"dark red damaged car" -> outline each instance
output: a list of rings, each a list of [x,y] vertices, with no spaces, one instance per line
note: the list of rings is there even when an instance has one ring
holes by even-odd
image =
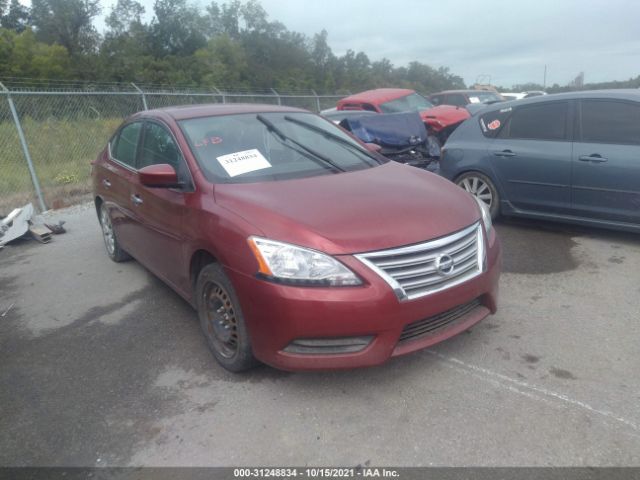
[[[417,111],[429,132],[437,137],[441,144],[445,143],[449,135],[463,122],[470,117],[469,111],[464,108],[448,105],[440,105],[436,106],[427,99],[413,90],[397,88],[379,88],[350,95],[337,101],[337,111],[360,110],[387,114],[412,111]]]
[[[285,370],[311,370],[369,366],[432,345],[465,330],[496,310],[501,250],[486,207],[456,185],[428,172],[384,159],[322,117],[300,109],[257,105],[205,105],[170,108],[139,113],[124,121],[92,166],[95,202],[108,254],[115,262],[134,257],[197,308],[202,329],[215,358],[228,370],[241,371],[260,361]]]

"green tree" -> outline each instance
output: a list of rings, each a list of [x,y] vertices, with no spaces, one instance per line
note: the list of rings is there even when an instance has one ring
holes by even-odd
[[[247,56],[242,45],[228,35],[224,34],[216,37],[210,40],[205,48],[198,50],[194,56],[198,70],[198,83],[207,87],[248,86],[246,83],[248,70]]]
[[[99,0],[32,0],[32,7],[31,11],[32,23],[36,31],[38,40],[49,44],[56,43],[66,48],[72,56],[92,53],[97,47],[99,40],[99,36],[92,23],[93,19],[101,12]]]
[[[5,72],[6,76],[19,77],[54,79],[67,78],[71,68],[70,58],[65,48],[59,45],[48,45],[37,41],[33,32],[29,28],[19,33],[5,29],[0,29],[0,71]]]
[[[47,76],[90,80],[228,87],[276,88],[280,90],[311,89],[324,93],[358,91],[377,87],[394,86],[412,88],[425,93],[443,89],[464,87],[463,80],[444,67],[437,68],[415,61],[406,66],[395,67],[389,59],[371,61],[365,52],[348,51],[339,58],[332,52],[327,31],[323,30],[310,37],[290,30],[282,23],[271,19],[258,0],[229,0],[225,2],[211,1],[205,9],[198,8],[195,0],[154,0],[154,19],[149,23],[144,22],[142,0],[118,0],[105,19],[106,30],[102,39],[91,23],[100,10],[99,0],[32,0],[31,19],[19,0],[0,0],[0,24],[8,28],[0,30],[0,63],[3,73],[43,78]],[[30,22],[34,29],[25,28]]]
[[[156,0],[154,6],[155,17],[151,27],[154,54],[158,57],[162,57],[166,55],[174,55],[185,56],[193,54],[196,50],[206,45],[206,38],[205,34],[207,23],[205,17],[201,16],[197,7],[188,3],[184,0]]]
[[[257,0],[249,0],[248,2],[241,4],[239,8],[242,19],[244,23],[244,30],[261,33],[268,32],[270,24],[267,13]]]
[[[105,22],[112,35],[121,35],[127,33],[132,29],[142,25],[141,18],[145,11],[144,7],[138,2],[134,0],[118,0],[117,4],[113,6],[110,14],[106,17]]]
[[[17,32],[21,32],[25,30],[29,24],[30,20],[30,10],[25,5],[20,4],[18,0],[12,0],[8,6],[6,0],[2,0],[0,3],[0,26]]]
[[[236,38],[239,36],[240,28],[240,18],[241,14],[240,10],[242,3],[238,0],[234,0],[229,3],[222,4],[219,14],[219,20],[222,32],[232,37]]]
[[[517,92],[529,91],[536,90],[544,90],[544,89],[543,85],[536,83],[532,82],[528,82],[528,83],[521,84],[517,84],[512,86],[512,91]]]

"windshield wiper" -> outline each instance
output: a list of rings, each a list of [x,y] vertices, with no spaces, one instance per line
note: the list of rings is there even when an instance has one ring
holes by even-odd
[[[318,160],[325,164],[323,166],[329,165],[334,169],[342,172],[346,171],[330,159],[310,148],[286,135],[268,119],[260,114],[255,117],[268,128],[268,130],[272,132],[284,142],[290,142],[297,146],[306,152],[308,157],[320,164]]]
[[[367,151],[357,146],[335,134],[334,134],[314,125],[308,123],[289,116],[284,117],[285,120],[296,124],[313,131],[324,136],[335,140],[344,146],[349,147],[353,152],[354,150],[368,158],[372,159],[378,164],[383,163]]]

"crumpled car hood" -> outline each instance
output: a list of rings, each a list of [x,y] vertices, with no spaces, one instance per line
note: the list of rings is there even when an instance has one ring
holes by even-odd
[[[420,115],[423,121],[431,127],[436,132],[438,132],[445,128],[462,122],[471,116],[467,109],[449,105],[442,105],[420,111]]]

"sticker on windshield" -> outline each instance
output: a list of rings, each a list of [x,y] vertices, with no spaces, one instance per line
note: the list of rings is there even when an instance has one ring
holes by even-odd
[[[489,130],[495,130],[499,128],[501,124],[501,122],[500,121],[496,119],[489,123],[487,126]]]
[[[470,104],[471,103],[480,103],[480,99],[477,97],[469,97]]]
[[[222,138],[217,136],[213,136],[211,137],[207,137],[203,139],[199,142],[196,142],[195,145],[198,148],[204,147],[210,145],[216,145],[222,143]]]
[[[268,168],[272,166],[266,158],[256,149],[251,149],[217,157],[218,161],[230,177],[232,177],[246,173],[263,169]]]

